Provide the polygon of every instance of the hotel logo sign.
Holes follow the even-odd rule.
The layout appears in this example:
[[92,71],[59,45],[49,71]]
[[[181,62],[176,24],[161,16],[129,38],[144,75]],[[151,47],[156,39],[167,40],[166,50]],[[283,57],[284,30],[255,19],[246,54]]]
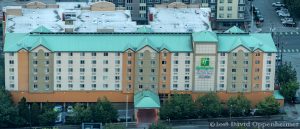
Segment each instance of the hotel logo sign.
[[196,76],[199,78],[211,78],[212,75],[213,77],[213,72],[214,68],[210,66],[210,58],[201,58],[200,61],[199,65],[196,66]]

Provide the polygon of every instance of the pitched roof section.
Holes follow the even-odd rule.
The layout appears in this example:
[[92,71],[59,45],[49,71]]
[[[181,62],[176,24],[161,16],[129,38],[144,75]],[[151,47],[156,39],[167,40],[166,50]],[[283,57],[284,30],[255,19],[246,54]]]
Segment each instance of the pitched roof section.
[[160,103],[158,95],[153,92],[149,90],[144,90],[140,92],[139,92],[134,95],[134,104],[135,108],[142,109],[156,108],[160,108]]
[[150,28],[145,26],[141,26],[143,27],[138,28],[136,32],[145,33],[150,33],[154,31]]
[[223,33],[246,33],[246,32],[235,26],[234,26],[230,28]]
[[170,52],[192,52],[191,36],[188,34],[159,34],[151,33],[147,34],[143,33],[128,34],[124,33],[120,34],[115,33],[111,34],[58,34],[29,34],[11,33],[7,33],[6,36],[4,51],[9,52],[17,51],[25,46],[27,46],[24,48],[31,47],[31,48],[35,47],[39,38],[43,38],[43,42],[40,44],[46,47],[53,52],[58,51],[83,51],[90,52],[88,51],[111,52],[113,51],[122,52],[126,50],[131,49],[135,51],[139,48],[143,48],[147,45],[154,49],[158,49],[162,46],[166,46]]
[[280,99],[284,99],[284,98],[280,93],[278,90],[275,90],[273,94],[273,95],[276,100]]
[[32,31],[33,32],[52,32],[50,30],[42,25]]
[[213,42],[218,42],[217,36],[216,33],[209,31],[202,31],[200,32],[196,32],[192,34],[193,38],[193,41],[196,42],[206,42],[204,43]]

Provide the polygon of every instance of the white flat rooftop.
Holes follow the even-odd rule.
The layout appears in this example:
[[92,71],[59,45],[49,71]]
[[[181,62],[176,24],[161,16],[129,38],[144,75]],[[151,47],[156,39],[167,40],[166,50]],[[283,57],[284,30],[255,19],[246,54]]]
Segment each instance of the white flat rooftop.
[[33,9],[22,8],[22,16],[18,16],[8,15],[7,18],[6,28],[6,32],[11,33],[25,33],[30,32],[42,25],[49,29],[50,31],[55,32],[64,32],[64,28],[70,28],[70,25],[65,25],[65,21],[62,21],[62,14],[66,12],[75,12],[76,16],[72,26],[74,28],[74,32],[97,32],[97,29],[114,29],[114,32],[133,32],[137,30],[137,26],[135,22],[131,20],[131,15],[129,10],[104,11],[98,11],[82,10],[74,7],[79,4],[83,7],[88,5],[84,2],[78,2],[74,3],[70,2],[65,3],[61,2],[62,3],[58,3],[60,8]]
[[170,8],[149,8],[150,15],[151,14],[153,14],[153,21],[149,22],[151,27],[154,32],[196,32],[206,30],[211,31],[211,25],[209,20],[210,8],[176,8],[178,9]]

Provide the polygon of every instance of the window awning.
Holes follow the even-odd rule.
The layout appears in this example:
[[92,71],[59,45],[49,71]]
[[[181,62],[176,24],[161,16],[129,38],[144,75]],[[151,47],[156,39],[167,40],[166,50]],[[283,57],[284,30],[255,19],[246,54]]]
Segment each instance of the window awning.
[[160,108],[160,103],[159,98],[157,94],[149,90],[142,90],[144,91],[137,92],[134,96],[134,107],[138,109],[147,109]]

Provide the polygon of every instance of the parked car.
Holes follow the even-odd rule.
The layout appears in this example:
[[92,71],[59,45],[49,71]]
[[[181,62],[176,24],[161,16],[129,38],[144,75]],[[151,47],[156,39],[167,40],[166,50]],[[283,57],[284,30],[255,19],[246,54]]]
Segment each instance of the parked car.
[[280,8],[282,9],[276,11],[276,13],[283,12],[289,12],[288,9],[284,8]]
[[282,17],[281,22],[293,22],[293,18],[287,17],[283,18]]
[[278,14],[277,12],[278,16],[285,17],[290,17],[290,13],[288,12],[278,12]]
[[280,7],[284,7],[286,5],[280,2],[276,2],[271,4],[273,5],[271,6]]
[[56,106],[52,109],[57,112],[62,112],[63,110],[63,106],[59,105]]
[[286,9],[288,8],[282,7],[277,7],[276,6],[275,11]]
[[73,113],[73,106],[68,106],[67,109],[67,113]]
[[55,119],[55,123],[62,123],[63,121],[63,120],[62,116],[63,118],[62,113],[59,113],[57,116],[56,121]]
[[291,22],[285,21],[287,22],[282,22],[283,25],[287,27],[296,27],[296,23],[295,22]]

